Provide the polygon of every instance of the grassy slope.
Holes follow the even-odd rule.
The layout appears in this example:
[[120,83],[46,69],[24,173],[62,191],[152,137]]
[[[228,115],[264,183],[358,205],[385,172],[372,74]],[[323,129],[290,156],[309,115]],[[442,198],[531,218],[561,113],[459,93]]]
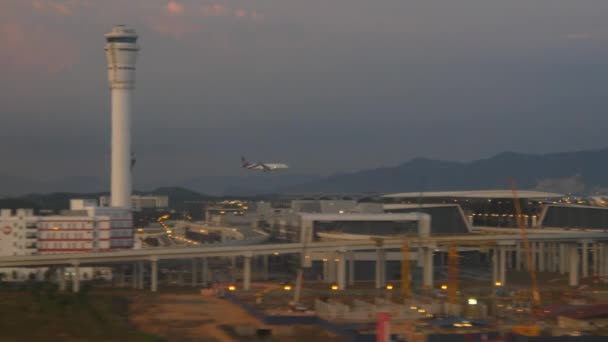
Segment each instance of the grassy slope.
[[0,289],[0,341],[35,341],[39,340],[56,341],[161,341],[160,339],[138,331],[129,324],[128,317],[128,303],[126,298],[113,294],[96,293],[94,296],[84,293],[76,295],[59,293],[53,288],[49,286],[40,286],[29,289]]

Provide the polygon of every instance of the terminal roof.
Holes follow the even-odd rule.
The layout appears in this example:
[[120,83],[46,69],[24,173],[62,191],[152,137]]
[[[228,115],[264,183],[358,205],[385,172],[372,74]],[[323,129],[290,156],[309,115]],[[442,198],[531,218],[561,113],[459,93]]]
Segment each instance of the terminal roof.
[[[482,198],[486,199],[495,198],[513,198],[513,194],[511,190],[474,190],[470,191],[446,191],[424,192],[412,192],[388,194],[381,197],[385,198],[437,198]],[[536,199],[557,198],[565,197],[563,194],[528,190],[518,190],[517,193],[518,198]]]

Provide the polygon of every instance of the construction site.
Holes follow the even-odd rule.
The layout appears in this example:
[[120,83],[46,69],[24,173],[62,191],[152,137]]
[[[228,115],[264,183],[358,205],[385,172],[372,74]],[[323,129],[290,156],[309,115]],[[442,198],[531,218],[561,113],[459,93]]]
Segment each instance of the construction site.
[[[166,320],[169,326],[190,323],[197,327],[210,324],[237,340],[314,336],[317,340],[380,341],[517,341],[542,341],[567,337],[569,341],[592,341],[608,334],[608,209],[601,205],[604,200],[573,198],[560,194],[516,190],[514,186],[511,190],[495,190],[359,196],[326,195],[253,202],[234,200],[206,204],[205,221],[173,218],[171,214],[161,214],[154,224],[136,230],[136,249],[106,253],[85,253],[9,256],[0,259],[0,267],[33,270],[44,267],[46,280],[57,283],[60,291],[80,292],[82,284],[152,290],[161,296],[144,296],[143,309],[147,321]],[[111,268],[111,281],[84,276],[80,267]],[[213,307],[220,302],[229,303],[226,315],[216,316]],[[247,315],[248,320],[225,320],[236,315]],[[195,319],[188,310],[199,312]],[[156,334],[156,325],[148,330]]]
[[[374,340],[383,328],[394,340],[417,341],[522,341],[565,337],[585,341],[608,334],[608,274],[605,225],[608,211],[599,206],[571,204],[572,199],[562,195],[524,191],[520,193],[514,188],[509,191],[494,191],[412,194],[418,203],[412,203],[407,194],[386,195],[379,201],[324,199],[287,200],[281,203],[258,203],[255,209],[243,215],[218,214],[211,217],[217,225],[240,226],[248,217],[253,226],[276,240],[300,244],[302,250],[286,253],[279,249],[273,250],[271,240],[236,256],[201,259],[206,264],[199,276],[188,265],[171,278],[171,284],[204,284],[203,296],[225,298],[261,321],[275,326],[313,324],[350,340]],[[550,226],[556,215],[570,226]],[[478,226],[473,224],[478,216],[487,224],[493,218],[494,225]],[[257,329],[240,330],[245,336],[253,337]],[[319,243],[338,242],[339,246],[320,248]],[[597,222],[575,220],[592,216]],[[183,228],[186,223],[177,222],[174,226]],[[475,201],[486,207],[480,211]],[[266,326],[259,331],[273,330]]]

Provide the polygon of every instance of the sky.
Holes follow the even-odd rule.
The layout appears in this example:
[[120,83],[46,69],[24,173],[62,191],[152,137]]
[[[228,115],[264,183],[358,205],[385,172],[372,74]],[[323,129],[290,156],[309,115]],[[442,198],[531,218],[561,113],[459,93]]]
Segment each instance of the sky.
[[134,94],[133,147],[138,159],[138,181],[186,179],[199,176],[242,175],[239,158],[243,154],[256,161],[277,161],[289,163],[294,173],[327,174],[399,164],[415,157],[465,161],[482,158],[507,150],[534,153],[545,153],[606,147],[608,85],[608,0],[305,0],[173,0],[0,0],[0,134],[1,174],[42,180],[78,176],[106,177],[109,173],[110,141],[110,101],[103,50],[105,34],[115,24],[126,24],[138,30],[141,49],[137,66],[137,87]]

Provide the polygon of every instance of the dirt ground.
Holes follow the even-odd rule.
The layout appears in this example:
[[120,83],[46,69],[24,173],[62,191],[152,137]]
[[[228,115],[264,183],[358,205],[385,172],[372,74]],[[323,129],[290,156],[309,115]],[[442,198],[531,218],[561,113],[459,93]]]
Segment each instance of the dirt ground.
[[206,297],[196,294],[159,294],[155,295],[139,296],[133,299],[130,310],[131,321],[139,330],[162,337],[168,341],[235,341],[232,337],[224,331],[221,326],[230,325],[252,326],[258,328],[264,328],[263,323],[248,314],[239,307],[225,300],[213,297]]

